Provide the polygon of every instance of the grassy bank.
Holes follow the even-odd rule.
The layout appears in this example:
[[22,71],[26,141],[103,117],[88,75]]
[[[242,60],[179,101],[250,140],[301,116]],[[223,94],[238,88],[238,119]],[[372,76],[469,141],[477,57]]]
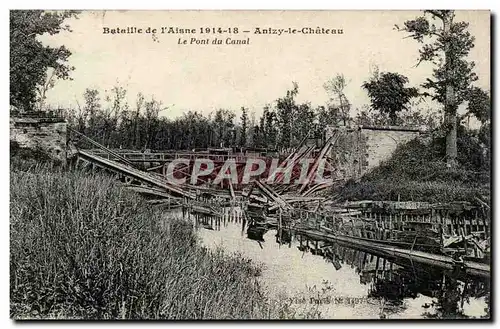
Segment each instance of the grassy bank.
[[270,301],[265,297],[257,280],[260,269],[248,260],[226,255],[221,250],[211,251],[201,246],[190,224],[178,220],[164,221],[165,215],[144,202],[140,197],[116,185],[112,178],[101,175],[36,166],[35,167],[11,170],[10,263],[11,316],[15,318],[160,319],[211,319],[285,318],[297,316],[287,305]]
[[475,202],[477,196],[488,202],[490,197],[490,155],[481,142],[470,133],[463,130],[459,131],[458,145],[459,155],[457,168],[448,168],[445,161],[445,138],[437,132],[432,135],[418,138],[398,147],[392,157],[364,176],[358,181],[350,181],[344,186],[334,190],[334,195],[341,200],[392,200],[437,202],[468,201]]

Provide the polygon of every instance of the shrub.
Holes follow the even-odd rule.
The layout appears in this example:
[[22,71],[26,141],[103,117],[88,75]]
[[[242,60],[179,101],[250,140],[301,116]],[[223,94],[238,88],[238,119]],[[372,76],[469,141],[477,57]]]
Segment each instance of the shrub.
[[490,191],[490,168],[489,155],[480,144],[479,139],[471,132],[460,128],[458,141],[459,155],[457,168],[448,168],[445,162],[445,138],[438,130],[430,136],[415,139],[398,147],[390,159],[382,163],[364,176],[357,182],[350,180],[342,187],[334,190],[341,200],[360,200],[365,199],[438,202],[463,201],[475,201],[475,197],[479,195],[489,197]]

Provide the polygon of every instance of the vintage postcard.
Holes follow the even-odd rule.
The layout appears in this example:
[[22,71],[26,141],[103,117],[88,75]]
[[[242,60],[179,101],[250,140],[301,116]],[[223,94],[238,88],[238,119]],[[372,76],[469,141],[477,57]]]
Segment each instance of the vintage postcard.
[[375,320],[402,319],[491,319],[491,167],[490,12],[478,10],[350,11],[192,11],[88,11],[10,10],[10,317],[16,320],[57,319],[94,320],[290,319]]

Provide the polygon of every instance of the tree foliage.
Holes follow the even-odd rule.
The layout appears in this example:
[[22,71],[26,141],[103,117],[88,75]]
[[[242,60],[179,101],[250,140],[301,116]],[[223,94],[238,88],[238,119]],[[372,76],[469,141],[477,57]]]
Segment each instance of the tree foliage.
[[236,116],[234,112],[228,109],[218,109],[215,113],[213,121],[215,130],[215,140],[217,140],[219,144],[218,147],[228,147],[236,145],[235,125],[234,122],[235,116]]
[[399,30],[409,33],[409,37],[423,44],[419,52],[419,60],[417,65],[424,61],[430,62],[435,65],[432,78],[428,78],[422,86],[429,91],[424,94],[444,105],[444,127],[447,133],[446,143],[447,147],[447,160],[449,165],[455,166],[457,155],[457,109],[460,104],[467,99],[472,83],[478,79],[477,75],[473,72],[474,62],[467,61],[466,57],[474,46],[475,39],[467,30],[469,24],[465,22],[454,22],[455,13],[451,10],[425,10],[423,16],[405,22],[403,28],[395,27]]
[[392,122],[392,124],[396,124],[397,114],[403,110],[408,110],[407,106],[411,99],[419,95],[417,88],[404,86],[409,82],[407,77],[397,73],[387,72],[382,72],[384,73],[374,75],[369,81],[364,82],[362,86],[368,93],[371,100],[372,108],[380,112],[388,115]]
[[297,105],[295,99],[298,93],[298,84],[295,82],[293,82],[293,88],[287,91],[285,96],[277,100],[276,111],[277,109],[276,115],[278,124],[280,128],[279,145],[284,148],[289,148],[292,144],[292,128],[295,123],[293,119],[294,115],[297,111]]
[[[304,138],[324,138],[327,125],[338,125],[344,122],[345,118],[340,107],[335,104],[330,104],[314,107],[308,102],[300,103],[295,100],[299,90],[297,83],[274,103],[264,106],[261,116],[257,118],[246,108],[242,106],[239,123],[236,119],[236,113],[230,109],[218,109],[206,116],[196,110],[187,112],[173,120],[159,114],[167,108],[153,98],[147,99],[141,92],[137,96],[133,107],[127,103],[127,90],[116,85],[103,95],[96,89],[87,89],[84,94],[84,104],[76,109],[66,112],[69,124],[90,137],[110,147],[141,150],[173,150],[200,149],[224,147],[255,148],[276,150],[288,150],[292,147],[297,147]],[[436,127],[438,120],[433,114],[425,115],[418,111],[406,111],[397,118],[396,124],[401,125]],[[351,123],[369,125],[388,125],[390,119],[386,113],[365,109],[355,118],[346,118]]]
[[96,89],[88,89],[83,93],[84,103],[75,110],[67,111],[67,119],[69,124],[81,132],[109,147],[142,150],[148,149],[155,150],[208,148],[213,147],[235,147],[246,148],[287,149],[297,146],[306,136],[318,137],[327,124],[338,124],[342,116],[338,108],[320,106],[314,109],[310,103],[296,103],[295,96],[298,92],[298,85],[294,84],[293,89],[288,91],[284,97],[278,99],[274,106],[266,105],[260,118],[256,119],[253,114],[249,120],[248,108],[242,107],[240,121],[236,122],[236,113],[229,109],[219,109],[207,115],[194,111],[188,111],[180,117],[173,119],[158,115],[167,108],[153,98],[146,99],[142,93],[138,94],[133,109],[126,101],[127,92],[124,88],[116,86],[103,95]]
[[[452,105],[457,106],[466,99],[470,84],[478,79],[477,75],[473,71],[475,64],[466,60],[466,58],[473,47],[475,39],[467,29],[470,23],[464,22],[454,22],[455,12],[451,10],[427,10],[423,13],[431,16],[431,21],[424,16],[405,22],[405,26],[402,30],[408,32],[412,38],[423,44],[425,39],[433,40],[428,43],[423,45],[419,52],[419,60],[417,65],[424,61],[432,62],[436,67],[433,72],[433,79],[428,78],[422,86],[433,92],[426,94],[443,104],[446,102],[446,87],[451,86],[454,88],[455,98]],[[440,26],[435,25],[440,21]]]
[[345,125],[349,120],[349,116],[351,108],[351,104],[347,98],[344,91],[348,83],[345,76],[341,73],[337,73],[334,77],[327,81],[323,86],[323,87],[329,96],[329,107],[336,107],[339,111],[341,115],[341,119]]
[[[46,34],[53,35],[65,30],[69,31],[69,25],[62,25],[66,19],[77,15],[76,11],[51,12],[39,10],[11,10],[10,15],[10,105],[26,110],[33,110],[37,101],[42,101],[46,93],[39,94],[38,90],[44,90],[43,86],[51,87],[55,78],[68,79],[70,72],[73,68],[66,63],[71,53],[65,46],[55,47],[44,46],[36,37]],[[47,82],[47,72],[49,68],[53,70]]]
[[248,116],[247,109],[243,107],[241,109],[242,113],[240,118],[241,122],[240,133],[240,140],[239,145],[242,147],[246,146],[247,140],[248,120]]
[[468,105],[467,110],[467,114],[472,114],[483,124],[487,123],[490,119],[491,115],[491,102],[490,95],[485,91],[478,87],[472,87],[469,92],[467,96]]

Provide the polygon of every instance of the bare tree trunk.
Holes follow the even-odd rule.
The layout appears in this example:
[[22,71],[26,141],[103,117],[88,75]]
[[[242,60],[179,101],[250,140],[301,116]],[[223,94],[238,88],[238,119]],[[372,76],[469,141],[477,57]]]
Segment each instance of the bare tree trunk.
[[456,109],[453,113],[445,112],[445,125],[447,130],[446,139],[446,152],[447,164],[451,167],[457,167],[457,157],[458,153],[457,148],[457,120]]
[[[454,89],[450,82],[452,71],[451,73],[450,62],[451,60],[449,52],[449,46],[447,43],[445,50],[445,67],[446,83],[444,111],[444,121],[446,132],[446,153],[447,165],[451,167],[456,167],[457,165],[457,109],[455,93]],[[453,20],[453,16],[443,15],[443,32],[446,36],[448,34]]]

